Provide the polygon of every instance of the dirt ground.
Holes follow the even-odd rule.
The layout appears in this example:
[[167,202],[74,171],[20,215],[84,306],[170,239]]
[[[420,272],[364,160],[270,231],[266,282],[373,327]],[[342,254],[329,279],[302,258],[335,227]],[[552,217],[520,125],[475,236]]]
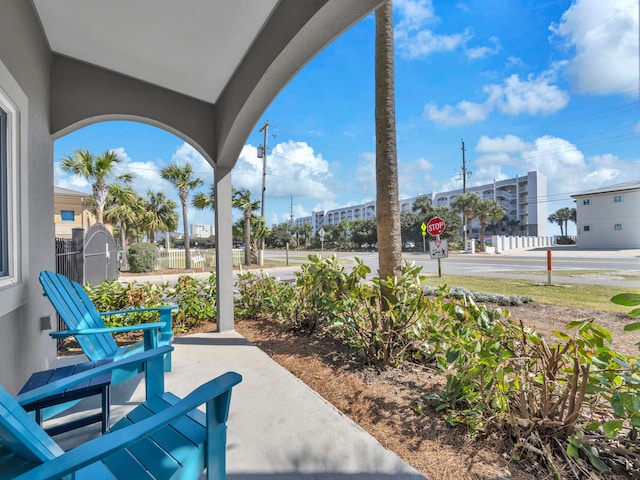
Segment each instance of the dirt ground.
[[[439,387],[439,382],[428,368],[412,365],[384,372],[358,365],[345,347],[330,337],[311,337],[292,332],[278,323],[266,318],[251,320],[242,320],[236,323],[237,331],[255,344],[370,433],[384,446],[393,451],[431,480],[484,479],[506,479],[532,480],[541,478],[539,472],[529,472],[498,454],[498,448],[485,440],[481,442],[473,440],[465,430],[448,426],[439,414],[427,412],[419,416],[414,409],[417,399]],[[532,302],[518,307],[510,307],[512,318],[533,326],[546,337],[553,330],[562,330],[568,321],[589,317],[595,317],[598,323],[614,333],[614,346],[617,350],[632,354],[639,353],[634,344],[640,340],[640,335],[623,332],[623,326],[630,320],[626,314],[599,312],[583,309],[551,306]]]

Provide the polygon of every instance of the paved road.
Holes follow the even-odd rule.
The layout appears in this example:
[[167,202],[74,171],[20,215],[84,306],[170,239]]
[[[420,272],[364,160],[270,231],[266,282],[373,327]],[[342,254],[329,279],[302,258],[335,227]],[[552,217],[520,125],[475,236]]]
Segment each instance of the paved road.
[[[607,285],[634,288],[640,288],[640,249],[628,250],[580,250],[570,247],[552,247],[552,276],[555,271],[554,282],[565,283]],[[441,270],[443,275],[491,276],[498,278],[515,278],[539,281],[546,281],[548,277],[547,268],[547,248],[512,250],[500,255],[474,254],[452,254],[447,258],[441,260]],[[299,264],[306,261],[307,254],[300,252],[290,252],[289,257],[290,265],[264,269],[271,275],[284,280],[291,280],[295,278],[294,273],[299,270]],[[347,268],[352,265],[354,256],[362,259],[371,269],[374,275],[378,272],[378,253],[366,252],[322,252],[326,256],[336,254]],[[427,254],[419,253],[405,253],[404,258],[423,267],[423,273],[438,275],[438,262]],[[176,275],[147,275],[138,277],[125,277],[120,280],[158,283],[166,280],[175,281]],[[269,250],[265,252],[265,264],[277,262],[283,266],[286,256],[285,252]],[[578,276],[563,276],[561,270],[573,270],[590,271],[589,275]],[[197,277],[207,277],[209,273],[197,273]]]
[[[449,257],[441,260],[441,272],[445,275],[491,276],[503,278],[515,278],[544,281],[548,279],[547,262],[547,249],[552,251],[552,275],[556,273],[555,279],[563,283],[596,284],[640,288],[640,249],[626,250],[580,250],[573,246],[511,250],[502,254],[492,255],[477,253],[472,255],[452,253]],[[374,273],[378,270],[378,253],[364,252],[359,253],[345,252],[324,252],[324,255],[337,255],[347,266],[355,256],[364,261]],[[413,262],[422,267],[425,274],[438,274],[438,261],[427,254],[406,252],[403,257],[408,261]],[[275,251],[265,253],[265,260],[274,259],[284,262],[284,253]],[[289,274],[285,268],[277,268],[270,271],[284,279],[293,278],[293,273]],[[590,271],[589,275],[577,276],[563,276],[562,270]],[[291,264],[307,257],[302,254],[297,253],[289,255]]]

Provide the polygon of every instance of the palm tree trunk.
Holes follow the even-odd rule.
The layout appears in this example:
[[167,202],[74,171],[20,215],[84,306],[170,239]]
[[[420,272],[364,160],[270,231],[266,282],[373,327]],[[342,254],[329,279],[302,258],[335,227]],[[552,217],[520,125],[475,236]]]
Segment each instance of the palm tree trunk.
[[185,268],[190,270],[191,266],[191,262],[190,241],[188,230],[187,205],[185,201],[181,201],[182,205],[183,221],[184,237],[185,259]]
[[[396,277],[400,275],[402,258],[400,233],[401,229],[399,209],[395,113],[394,74],[394,56],[392,2],[388,0],[376,12],[375,67],[375,78],[376,94],[375,107],[376,129],[376,212],[379,252],[379,270],[381,279],[385,280],[389,277]],[[382,286],[381,291],[382,296],[393,302],[388,288]]]
[[245,265],[249,266],[252,264],[251,255],[251,234],[250,229],[251,211],[245,211],[244,218],[244,222],[245,226],[244,231],[245,253]]

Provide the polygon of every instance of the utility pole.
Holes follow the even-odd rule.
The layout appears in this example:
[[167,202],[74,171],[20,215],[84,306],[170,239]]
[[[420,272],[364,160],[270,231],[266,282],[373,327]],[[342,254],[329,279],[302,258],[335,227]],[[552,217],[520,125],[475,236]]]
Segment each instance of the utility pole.
[[461,143],[462,143],[461,149],[462,151],[462,169],[463,189],[463,193],[466,193],[466,178],[467,174],[466,171],[465,150],[464,140],[462,139]]
[[[261,207],[261,215],[264,219],[265,213],[265,202],[266,180],[266,166],[268,150],[267,144],[268,138],[268,133],[269,123],[267,119],[259,131],[264,133],[264,141],[262,150],[263,166],[262,186]],[[260,157],[260,149],[258,153],[258,157]]]

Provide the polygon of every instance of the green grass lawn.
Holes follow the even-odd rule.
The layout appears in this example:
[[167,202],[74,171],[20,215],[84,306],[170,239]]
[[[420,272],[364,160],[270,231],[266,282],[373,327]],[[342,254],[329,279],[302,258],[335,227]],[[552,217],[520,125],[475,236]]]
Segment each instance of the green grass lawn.
[[640,294],[640,288],[635,288],[582,284],[569,284],[557,279],[552,280],[552,285],[548,286],[546,282],[526,280],[446,275],[441,276],[431,275],[424,277],[424,283],[435,287],[445,285],[449,287],[459,286],[475,292],[491,293],[507,295],[530,296],[534,301],[547,304],[588,308],[602,311],[629,312],[630,308],[613,304],[610,300],[614,295],[627,292]]

